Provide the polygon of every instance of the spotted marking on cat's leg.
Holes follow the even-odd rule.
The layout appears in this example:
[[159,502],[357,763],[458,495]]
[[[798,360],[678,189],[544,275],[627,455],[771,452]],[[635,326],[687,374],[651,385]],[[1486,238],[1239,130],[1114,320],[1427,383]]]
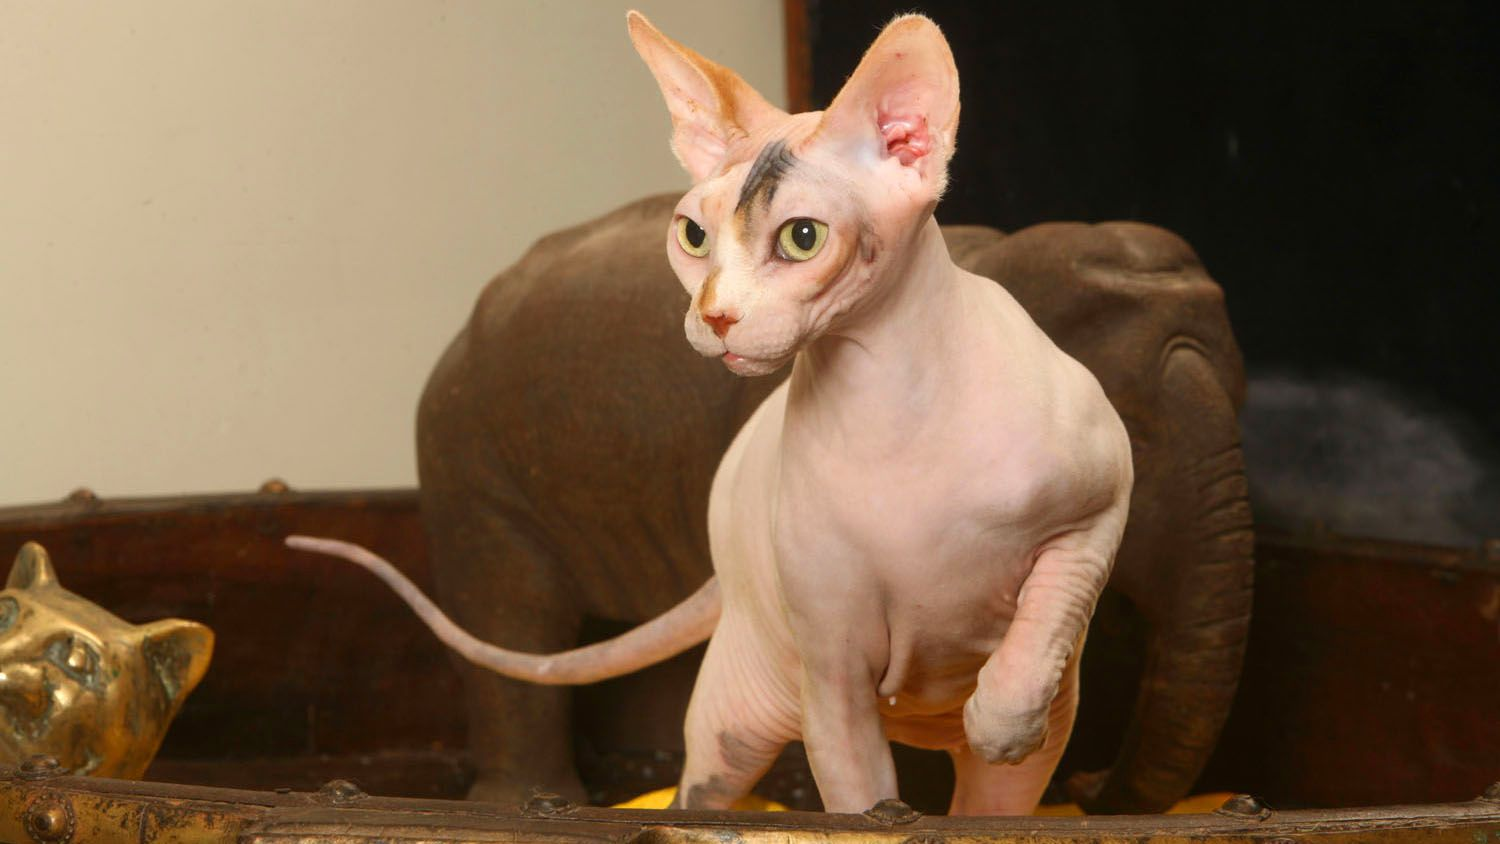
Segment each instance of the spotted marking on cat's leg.
[[687,753],[674,807],[698,809],[724,809],[748,794],[787,743],[799,737],[798,713],[792,688],[765,651],[763,643],[752,638],[743,623],[731,618],[716,633],[705,656],[689,707],[684,730]]

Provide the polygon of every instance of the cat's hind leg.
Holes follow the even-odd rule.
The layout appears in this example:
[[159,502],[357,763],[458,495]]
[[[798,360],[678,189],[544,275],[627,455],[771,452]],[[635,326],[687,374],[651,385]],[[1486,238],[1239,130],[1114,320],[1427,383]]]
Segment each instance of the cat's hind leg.
[[955,790],[949,813],[953,815],[1025,815],[1034,812],[1054,772],[1066,746],[1074,722],[1078,701],[1078,657],[1076,653],[1059,682],[1059,690],[1050,707],[1047,718],[1047,734],[1042,746],[1017,764],[992,764],[965,746],[950,751],[955,770]]
[[726,613],[710,641],[693,692],[685,723],[686,761],[672,808],[697,809],[728,809],[737,799],[747,796],[787,743],[800,737],[796,690],[784,667],[769,659],[766,646],[756,638],[750,626]]

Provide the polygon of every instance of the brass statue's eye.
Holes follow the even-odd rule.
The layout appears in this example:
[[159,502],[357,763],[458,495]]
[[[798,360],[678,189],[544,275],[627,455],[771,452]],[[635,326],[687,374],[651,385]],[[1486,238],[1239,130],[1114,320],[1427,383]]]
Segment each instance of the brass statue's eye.
[[15,622],[19,614],[19,608],[16,600],[8,596],[0,599],[0,632],[3,632],[11,627]]
[[684,216],[677,218],[676,229],[678,242],[684,251],[695,257],[705,257],[709,251],[706,238],[706,233],[696,222]]
[[92,664],[91,655],[84,644],[75,640],[66,657],[66,666],[78,673],[87,673],[91,670]]
[[827,239],[828,229],[827,224],[807,218],[795,218],[785,223],[780,229],[777,240],[777,250],[779,255],[788,260],[799,262],[809,260],[820,251]]
[[79,637],[72,635],[66,635],[54,640],[48,648],[48,655],[54,663],[83,682],[89,682],[98,666],[98,656],[91,645]]

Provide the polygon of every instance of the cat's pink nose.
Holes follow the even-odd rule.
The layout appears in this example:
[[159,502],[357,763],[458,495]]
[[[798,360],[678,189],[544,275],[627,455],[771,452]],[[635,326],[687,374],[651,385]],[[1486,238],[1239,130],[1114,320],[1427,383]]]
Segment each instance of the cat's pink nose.
[[725,314],[704,314],[703,319],[713,330],[716,335],[720,338],[724,338],[730,327],[739,321],[738,317]]

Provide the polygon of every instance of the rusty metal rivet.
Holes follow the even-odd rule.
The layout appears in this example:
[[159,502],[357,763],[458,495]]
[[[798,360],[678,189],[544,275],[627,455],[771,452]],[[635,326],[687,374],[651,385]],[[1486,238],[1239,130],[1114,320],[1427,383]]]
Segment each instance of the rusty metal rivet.
[[921,813],[898,799],[887,798],[879,801],[863,813],[868,818],[880,824],[890,826],[910,823],[921,817]]
[[336,779],[326,783],[319,789],[317,796],[320,801],[335,804],[345,804],[359,801],[367,796],[358,786],[348,780]]
[[97,504],[100,500],[98,495],[94,491],[87,487],[78,487],[66,496],[65,501],[72,503],[91,504]]
[[1479,799],[1492,802],[1500,802],[1500,782],[1495,782],[1488,787],[1483,793]]
[[553,817],[568,814],[577,808],[570,800],[558,794],[545,792],[537,792],[522,807],[523,814],[540,817]]
[[30,757],[20,765],[17,774],[21,779],[34,780],[45,779],[63,774],[59,761],[53,756],[42,754],[38,754]]
[[46,844],[63,844],[71,839],[75,829],[75,818],[73,810],[69,802],[63,798],[55,795],[42,795],[33,800],[27,808],[25,815],[25,826],[28,833],[34,840]]
[[1263,820],[1271,815],[1272,811],[1258,798],[1252,795],[1241,794],[1230,797],[1215,813],[1234,817],[1253,818],[1259,820]]
[[279,495],[289,493],[292,489],[284,479],[272,477],[263,482],[258,489],[259,494],[264,494]]

